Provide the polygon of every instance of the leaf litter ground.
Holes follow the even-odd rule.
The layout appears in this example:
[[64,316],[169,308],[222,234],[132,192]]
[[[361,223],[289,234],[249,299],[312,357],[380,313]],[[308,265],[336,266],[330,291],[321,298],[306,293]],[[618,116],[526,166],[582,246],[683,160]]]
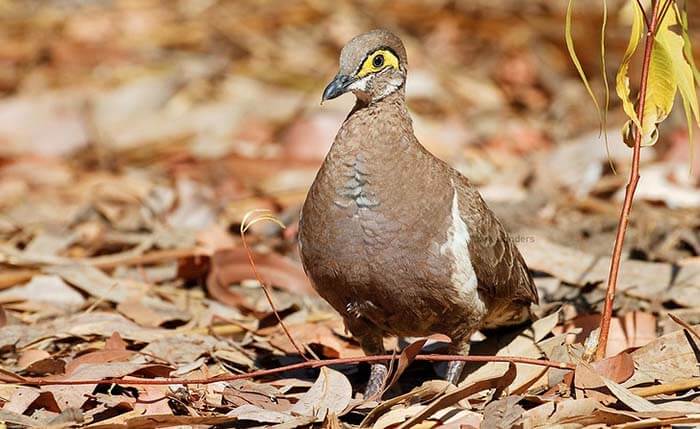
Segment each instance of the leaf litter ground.
[[[610,131],[611,157],[620,175],[612,174],[597,128],[597,117],[567,60],[562,39],[563,7],[502,0],[497,10],[478,0],[459,11],[408,2],[329,5],[301,0],[272,5],[242,2],[124,2],[81,5],[54,2],[9,2],[0,6],[0,61],[0,255],[0,419],[6,427],[150,428],[155,427],[524,427],[647,427],[698,423],[700,374],[697,357],[700,317],[700,205],[697,175],[687,175],[689,158],[682,117],[662,130],[658,146],[644,151],[642,179],[627,242],[607,359],[591,363],[588,339],[597,326],[628,155],[617,130]],[[386,339],[387,350],[394,352],[390,382],[381,399],[363,401],[360,394],[369,372],[361,351],[330,307],[314,294],[298,262],[295,235],[300,204],[324,154],[352,102],[348,99],[317,107],[320,90],[334,70],[338,48],[352,35],[382,24],[397,27],[406,41],[412,61],[408,95],[418,137],[429,149],[470,176],[511,231],[535,276],[542,299],[534,325],[510,332],[485,332],[474,338],[474,359],[459,387],[443,382],[445,363],[429,356],[444,351],[446,338]],[[239,232],[247,212],[264,208],[288,226],[284,231],[269,221],[253,224],[245,234],[260,277],[271,284],[271,299],[299,350],[289,341],[254,275]],[[595,67],[596,46],[576,40],[582,66]],[[595,8],[582,4],[575,19],[594,31]],[[625,42],[623,35],[609,35],[610,50],[621,55]],[[540,20],[538,26],[519,18],[522,13]],[[621,125],[624,118],[611,115],[610,124]],[[324,368],[316,360],[341,362]]]

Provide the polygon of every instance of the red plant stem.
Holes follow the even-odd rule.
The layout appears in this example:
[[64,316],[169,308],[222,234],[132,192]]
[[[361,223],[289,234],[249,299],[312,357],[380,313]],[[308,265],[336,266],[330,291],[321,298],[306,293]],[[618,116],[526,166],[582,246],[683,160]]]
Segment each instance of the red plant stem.
[[[227,382],[236,380],[256,378],[299,369],[323,367],[332,365],[351,364],[392,360],[399,359],[400,355],[388,355],[366,356],[359,357],[318,360],[312,360],[270,369],[259,370],[242,374],[231,374],[207,378],[193,379],[177,378],[137,380],[133,379],[111,378],[96,380],[49,380],[45,379],[17,377],[17,381],[8,382],[3,380],[0,384],[58,385],[91,385],[98,384],[102,385],[109,384],[132,385],[209,384],[217,382]],[[484,363],[489,362],[506,362],[541,366],[575,371],[576,365],[569,363],[521,357],[495,356],[473,356],[425,354],[416,356],[415,360],[438,362],[443,361],[460,361]]]
[[637,4],[637,5],[640,9],[645,23],[648,29],[649,28],[651,27],[651,24],[645,10],[641,0],[636,0]]
[[675,0],[665,0],[665,2],[661,8],[661,11],[658,18],[657,25],[653,34],[656,35],[660,26],[659,24],[662,23],[667,13],[671,7],[671,6]]
[[[620,214],[610,269],[603,313],[601,317],[599,338],[595,356],[598,361],[605,358],[617,283],[624,240],[628,226],[632,203],[639,179],[639,172],[642,131],[640,127],[635,127],[635,136],[633,150],[632,162],[629,179],[625,191],[624,201]],[[658,24],[660,0],[652,0],[652,10],[651,19],[645,37],[645,45],[639,94],[639,102],[637,112],[639,123],[643,125],[643,118],[646,98],[649,69],[654,42],[654,35]]]

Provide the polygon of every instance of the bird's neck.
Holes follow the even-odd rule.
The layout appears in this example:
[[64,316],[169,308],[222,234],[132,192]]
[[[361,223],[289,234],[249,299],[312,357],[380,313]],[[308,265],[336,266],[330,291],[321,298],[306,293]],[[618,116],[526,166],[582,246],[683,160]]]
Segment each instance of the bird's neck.
[[386,126],[388,121],[392,122],[397,121],[401,122],[405,125],[412,131],[412,122],[406,106],[404,87],[401,87],[381,99],[369,101],[359,98],[356,99],[355,105],[346,119],[344,126],[352,123],[356,126],[362,126],[369,130],[373,128]]
[[419,146],[413,132],[412,122],[407,109],[403,90],[399,89],[383,98],[366,104],[362,101],[358,101],[339,131],[330,153],[331,157],[344,162],[349,162],[347,158],[353,158],[359,154],[377,162],[392,162],[415,150],[414,146]]
[[358,96],[357,98],[354,110],[375,106],[377,107],[389,105],[400,105],[405,108],[405,86],[401,85],[390,93],[389,94],[370,99],[365,99]]

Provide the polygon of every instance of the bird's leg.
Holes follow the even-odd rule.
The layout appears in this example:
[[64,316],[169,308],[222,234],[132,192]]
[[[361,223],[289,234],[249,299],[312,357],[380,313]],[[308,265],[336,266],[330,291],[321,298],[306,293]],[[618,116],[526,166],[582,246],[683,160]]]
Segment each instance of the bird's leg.
[[[380,393],[384,386],[388,371],[388,367],[386,362],[379,362],[371,364],[370,375],[364,394],[364,399],[371,399]],[[373,334],[366,334],[360,341],[362,348],[366,355],[381,355],[385,353],[383,342],[383,338],[379,335]]]
[[[466,363],[465,361],[450,361],[447,368],[446,376],[446,380],[454,385],[458,385],[464,368]],[[450,354],[456,354],[466,356],[469,354],[470,346],[470,337],[468,336],[464,340],[456,342],[453,346],[450,347]]]

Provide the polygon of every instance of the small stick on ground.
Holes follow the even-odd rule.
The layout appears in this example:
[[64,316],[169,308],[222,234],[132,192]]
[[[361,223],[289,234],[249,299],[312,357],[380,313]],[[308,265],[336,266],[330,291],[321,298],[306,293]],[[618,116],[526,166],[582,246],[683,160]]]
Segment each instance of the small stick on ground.
[[[158,385],[181,384],[185,385],[200,384],[209,384],[219,382],[256,378],[294,370],[309,368],[315,368],[334,365],[344,365],[362,363],[368,363],[398,359],[400,355],[378,355],[320,360],[308,360],[303,362],[270,369],[264,369],[242,374],[231,374],[207,378],[195,379],[177,378],[149,379],[137,380],[133,379],[111,378],[99,380],[51,380],[36,378],[23,377],[8,372],[7,377],[11,376],[12,380],[2,379],[3,375],[0,371],[1,384],[55,385],[93,385],[97,384],[144,385]],[[482,363],[495,362],[503,362],[541,366],[575,371],[576,365],[571,363],[520,357],[499,356],[461,355],[448,355],[426,354],[416,356],[415,360],[436,362],[459,361]]]

